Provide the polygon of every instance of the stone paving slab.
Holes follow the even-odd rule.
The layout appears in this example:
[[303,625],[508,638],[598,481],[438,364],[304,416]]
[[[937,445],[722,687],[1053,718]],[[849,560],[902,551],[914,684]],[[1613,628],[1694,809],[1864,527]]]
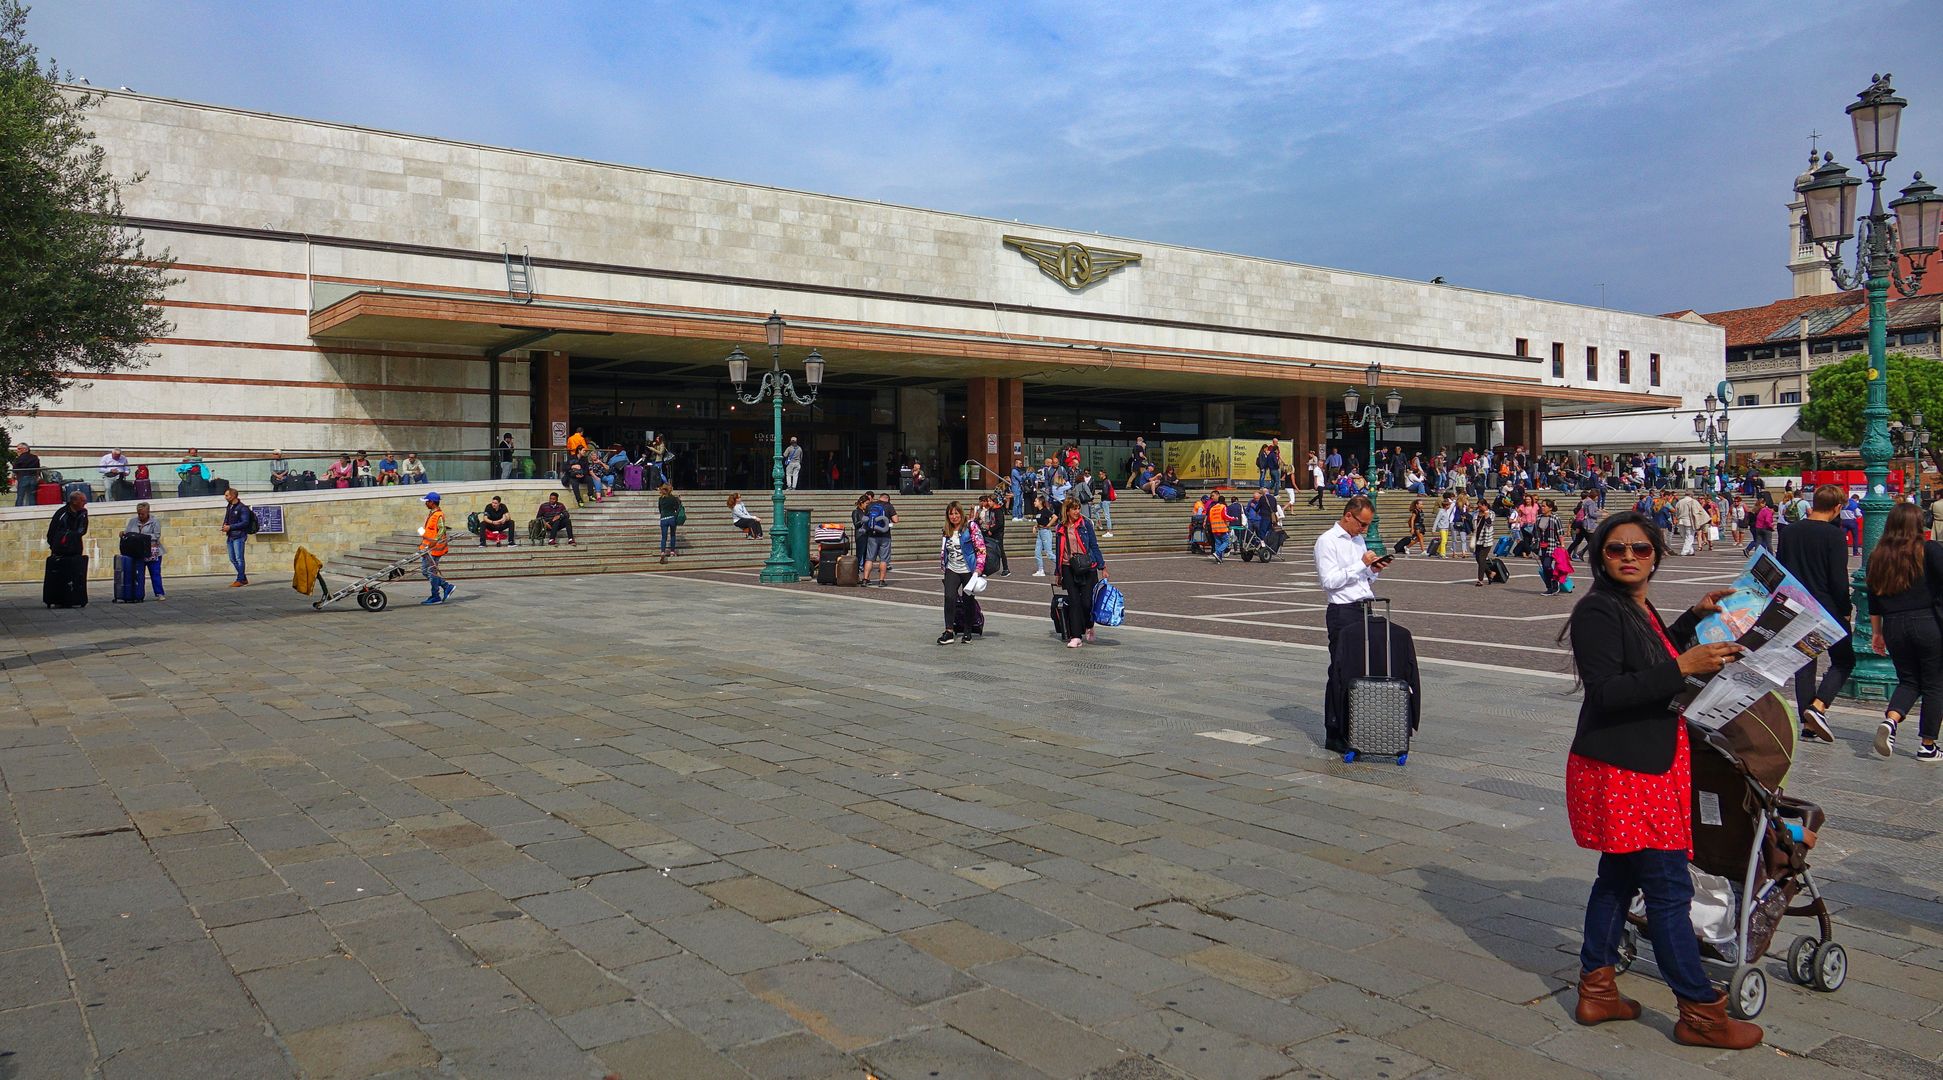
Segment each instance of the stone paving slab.
[[1803,749],[1794,787],[1831,813],[1814,863],[1851,956],[1851,983],[1833,996],[1794,986],[1770,958],[1769,1049],[1738,1057],[1680,1048],[1667,1039],[1671,998],[1646,966],[1623,981],[1650,1009],[1645,1022],[1586,1031],[1571,1024],[1569,985],[1592,858],[1572,847],[1558,802],[1575,701],[1560,680],[1469,664],[1426,664],[1435,695],[1409,766],[1345,765],[1322,751],[1313,656],[1272,643],[1130,626],[1079,654],[1053,646],[1039,617],[993,605],[983,641],[936,648],[930,608],[667,574],[466,584],[449,607],[317,613],[283,590],[178,582],[168,604],[50,612],[22,601],[0,609],[10,645],[0,662],[0,1077],[482,1077],[965,1078],[1400,1077],[1606,1076],[1915,1077],[1943,1075],[1943,860],[1931,851],[1943,820],[1935,771],[1870,754],[1868,713],[1838,709],[1841,743]]

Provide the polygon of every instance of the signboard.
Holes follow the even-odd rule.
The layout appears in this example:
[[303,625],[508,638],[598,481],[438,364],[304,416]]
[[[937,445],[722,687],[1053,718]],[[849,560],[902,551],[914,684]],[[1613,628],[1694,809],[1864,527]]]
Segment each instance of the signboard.
[[566,446],[568,435],[568,426],[566,421],[552,421],[551,426],[551,441],[553,447],[562,448]]
[[280,535],[284,533],[284,508],[280,505],[258,505],[251,508],[256,514],[259,522],[259,536],[274,534]]
[[1253,462],[1260,443],[1234,439],[1171,440],[1161,449],[1165,467],[1172,468],[1180,479],[1228,482],[1235,480],[1253,481],[1259,476]]
[[986,454],[996,454],[998,451],[998,437],[996,433],[988,433],[986,439]]

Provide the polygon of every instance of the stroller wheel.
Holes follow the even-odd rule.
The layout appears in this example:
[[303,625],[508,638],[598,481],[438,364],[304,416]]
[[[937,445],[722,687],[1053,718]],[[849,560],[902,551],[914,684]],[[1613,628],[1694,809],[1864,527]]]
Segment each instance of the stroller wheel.
[[1626,973],[1637,960],[1639,936],[1637,931],[1629,927],[1624,933],[1617,950],[1618,956],[1618,962],[1614,965],[1616,973]]
[[1790,976],[1798,983],[1805,986],[1813,985],[1814,969],[1813,954],[1821,942],[1812,935],[1803,935],[1796,938],[1789,948],[1787,955],[1787,966]]
[[1847,969],[1846,951],[1842,946],[1831,941],[1822,943],[1814,952],[1812,988],[1822,992],[1832,992],[1839,989],[1846,981]]
[[1728,1011],[1735,1019],[1750,1020],[1758,1016],[1765,1006],[1767,994],[1767,983],[1765,974],[1760,968],[1751,966],[1739,969],[1731,981],[1728,992]]

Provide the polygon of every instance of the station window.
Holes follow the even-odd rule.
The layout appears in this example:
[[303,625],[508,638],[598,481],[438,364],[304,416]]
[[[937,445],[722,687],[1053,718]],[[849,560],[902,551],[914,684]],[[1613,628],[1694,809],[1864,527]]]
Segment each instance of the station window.
[[1782,404],[1799,404],[1801,401],[1801,393],[1798,391],[1788,391],[1786,392],[1781,392],[1778,397],[1778,402]]
[[1588,381],[1597,381],[1599,377],[1598,370],[1599,355],[1597,346],[1587,346],[1585,352],[1586,377]]
[[1845,339],[1840,342],[1839,347],[1842,351],[1859,350],[1866,347],[1866,339],[1860,338],[1854,338],[1850,339]]
[[1529,348],[1529,340],[1525,338],[1515,338],[1515,355],[1522,357],[1526,357],[1530,355]]
[[1618,362],[1618,381],[1622,384],[1630,384],[1631,367],[1630,363],[1630,350],[1618,350],[1617,358]]
[[1657,353],[1649,353],[1649,385],[1655,387],[1661,386],[1661,356]]
[[1900,338],[1900,342],[1905,345],[1918,344],[1926,344],[1933,340],[1933,335],[1929,332],[1919,332],[1903,333]]
[[1809,348],[1810,354],[1829,354],[1834,352],[1836,347],[1835,342],[1825,341],[1820,342],[1811,342]]
[[1553,342],[1551,348],[1552,374],[1554,378],[1561,379],[1565,378],[1565,347],[1563,342]]
[[1749,358],[1754,360],[1765,359],[1769,359],[1775,357],[1775,349],[1772,347],[1760,347],[1752,350],[1749,354]]
[[1737,406],[1745,407],[1750,406],[1758,406],[1760,403],[1758,395],[1750,394],[1738,395],[1736,403]]

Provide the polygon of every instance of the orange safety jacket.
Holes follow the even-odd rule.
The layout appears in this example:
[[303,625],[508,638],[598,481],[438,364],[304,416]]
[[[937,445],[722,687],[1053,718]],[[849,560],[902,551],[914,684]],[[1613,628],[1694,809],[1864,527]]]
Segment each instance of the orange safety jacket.
[[421,531],[421,542],[420,550],[436,558],[445,557],[449,551],[445,533],[444,516],[442,509],[431,510]]

